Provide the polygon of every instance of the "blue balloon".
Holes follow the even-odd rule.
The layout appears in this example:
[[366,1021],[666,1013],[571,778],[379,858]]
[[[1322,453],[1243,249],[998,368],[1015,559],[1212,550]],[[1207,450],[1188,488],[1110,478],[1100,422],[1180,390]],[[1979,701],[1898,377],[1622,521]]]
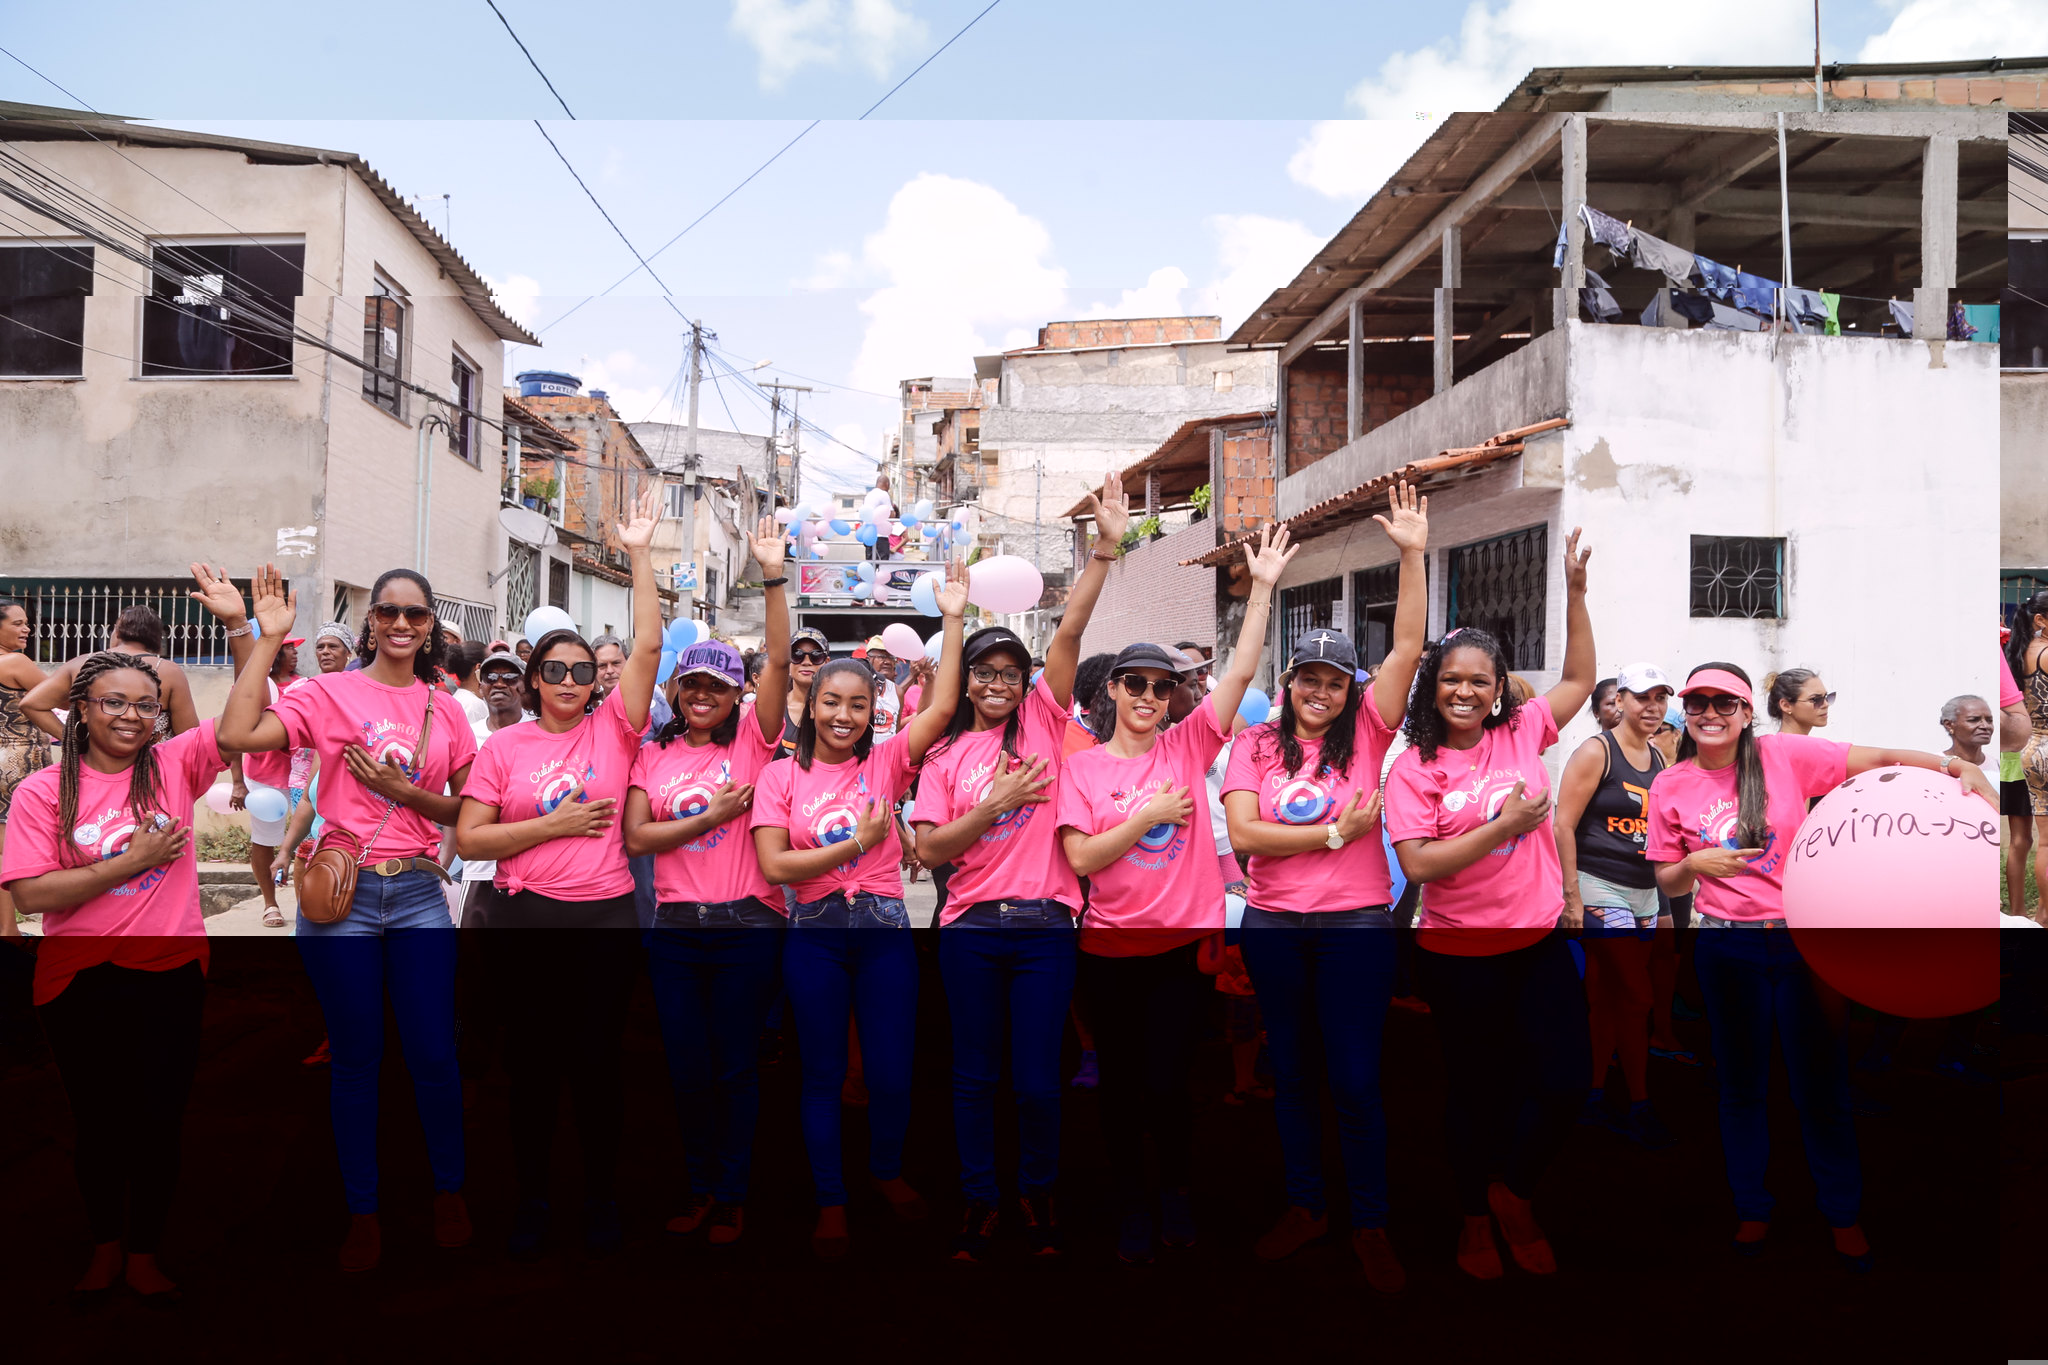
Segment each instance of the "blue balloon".
[[835,518],[827,523],[829,529],[833,534],[842,536],[850,534],[852,528],[851,524],[841,519]]
[[851,595],[857,598],[868,598],[874,593],[874,585],[869,582],[857,582],[851,586],[850,591]]
[[1269,718],[1272,710],[1271,698],[1264,692],[1255,688],[1248,688],[1245,693],[1238,709],[1238,714],[1246,719],[1248,724],[1256,725],[1262,723]]
[[871,525],[864,525],[855,533],[855,537],[862,545],[870,547],[876,544],[878,537],[877,529]]
[[928,538],[937,538],[941,533],[941,528],[936,525],[925,525],[922,529],[924,536]]
[[963,531],[964,527],[960,521],[955,520],[950,523],[950,530],[956,533]]
[[868,561],[861,561],[857,567],[857,575],[863,582],[874,582],[875,572],[872,563]]
[[262,787],[253,789],[245,801],[245,809],[252,818],[268,822],[273,822],[285,819],[289,812],[289,803],[284,793],[273,788]]
[[918,500],[912,509],[912,515],[919,521],[929,520],[934,514],[934,502],[929,499]]
[[678,652],[664,647],[660,657],[656,681],[657,685],[665,684],[674,672],[678,657]]
[[695,631],[695,622],[689,618],[677,618],[669,623],[663,634],[663,649],[679,654],[696,642]]
[[905,514],[901,519],[902,523],[906,528],[915,527],[920,523],[922,519],[913,514]]
[[936,576],[932,574],[920,574],[913,583],[909,596],[912,604],[920,613],[930,617],[937,617],[942,614],[935,598]]

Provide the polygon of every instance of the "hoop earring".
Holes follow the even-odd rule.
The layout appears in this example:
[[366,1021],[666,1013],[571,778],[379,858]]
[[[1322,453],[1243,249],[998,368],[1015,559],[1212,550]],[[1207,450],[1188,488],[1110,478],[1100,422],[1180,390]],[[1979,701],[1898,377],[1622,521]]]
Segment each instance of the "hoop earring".
[[1505,695],[1497,697],[1492,709],[1492,715],[1498,717],[1503,713]]

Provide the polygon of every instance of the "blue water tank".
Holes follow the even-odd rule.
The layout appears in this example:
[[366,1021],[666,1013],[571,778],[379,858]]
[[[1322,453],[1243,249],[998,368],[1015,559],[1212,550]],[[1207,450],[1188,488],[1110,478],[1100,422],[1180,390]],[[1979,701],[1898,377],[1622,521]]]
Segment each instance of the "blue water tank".
[[589,396],[595,399],[602,399],[608,401],[608,392],[601,390],[591,389]]
[[525,398],[545,396],[576,396],[581,393],[582,383],[580,377],[562,372],[544,371],[526,371],[516,375],[520,397]]

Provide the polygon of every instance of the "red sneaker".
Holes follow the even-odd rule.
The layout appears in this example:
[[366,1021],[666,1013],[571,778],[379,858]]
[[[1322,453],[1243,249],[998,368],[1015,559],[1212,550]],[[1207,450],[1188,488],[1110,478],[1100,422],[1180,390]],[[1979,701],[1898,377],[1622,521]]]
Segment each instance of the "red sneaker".
[[1495,1245],[1489,1220],[1484,1216],[1466,1216],[1460,1236],[1456,1258],[1459,1268],[1476,1279],[1483,1280],[1500,1279],[1505,1272]]
[[1292,1255],[1304,1245],[1325,1235],[1328,1227],[1327,1214],[1315,1215],[1303,1206],[1290,1206],[1275,1225],[1254,1244],[1254,1253],[1259,1259],[1271,1261],[1284,1259]]
[[1377,1291],[1389,1294],[1400,1293],[1406,1286],[1405,1271],[1393,1249],[1384,1228],[1358,1228],[1352,1234],[1352,1245],[1360,1261],[1369,1284]]
[[1514,1195],[1503,1182],[1494,1182],[1488,1189],[1488,1202],[1499,1222],[1513,1259],[1526,1272],[1539,1275],[1555,1274],[1557,1268],[1554,1254],[1541,1229],[1534,1220],[1529,1202]]

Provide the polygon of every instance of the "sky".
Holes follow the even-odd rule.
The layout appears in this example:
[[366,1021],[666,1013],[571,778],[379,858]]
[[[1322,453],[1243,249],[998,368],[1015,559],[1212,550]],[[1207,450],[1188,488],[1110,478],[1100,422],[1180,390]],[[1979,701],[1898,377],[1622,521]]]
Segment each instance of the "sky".
[[[486,0],[366,0],[346,8],[112,0],[86,26],[58,6],[11,13],[0,48],[0,99],[91,108],[183,127],[358,152],[448,236],[545,346],[508,348],[506,370],[566,369],[606,392],[627,420],[677,420],[685,316],[714,330],[719,363],[761,382],[811,383],[802,411],[844,445],[805,436],[807,482],[857,488],[897,418],[896,380],[973,373],[973,356],[1033,342],[1038,325],[1061,318],[1219,312],[1229,330],[1297,271],[1450,111],[1493,108],[1533,65],[1803,63],[1813,59],[1812,7],[1804,0],[1722,0],[1710,25],[1690,6],[1601,11],[1567,0],[1505,0],[1446,6],[1301,0],[1266,7],[1192,0],[691,0],[678,4],[496,2],[562,100],[551,93]],[[1822,57],[1829,62],[1934,60],[2048,53],[2048,4],[2038,0],[1822,0]],[[632,258],[530,121],[538,118],[636,248],[650,255],[802,132],[802,138],[690,232],[607,296],[568,310],[636,269]],[[700,394],[702,423],[766,431],[765,397],[747,380],[726,376]]]

